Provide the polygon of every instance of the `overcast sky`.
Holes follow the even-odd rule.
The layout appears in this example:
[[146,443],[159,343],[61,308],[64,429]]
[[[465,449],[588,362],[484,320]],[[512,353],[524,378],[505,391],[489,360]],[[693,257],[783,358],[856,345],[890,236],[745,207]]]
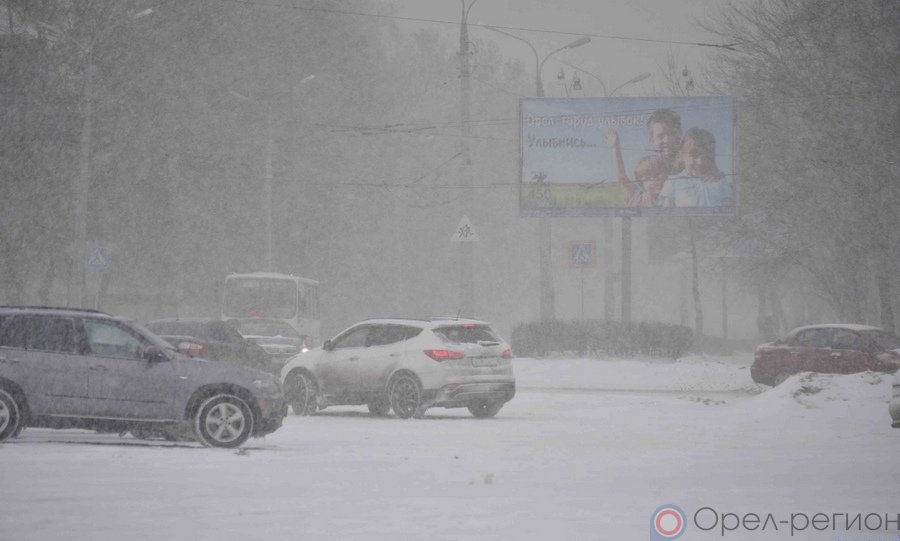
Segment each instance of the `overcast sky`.
[[[524,30],[508,30],[532,42],[542,56],[584,34],[593,38],[590,44],[555,55],[545,66],[543,76],[548,96],[562,95],[562,87],[554,84],[559,68],[571,70],[557,61],[564,60],[601,78],[609,90],[643,72],[658,73],[670,51],[683,63],[695,66],[717,49],[680,43],[721,43],[717,37],[698,28],[695,21],[718,13],[726,3],[719,0],[565,0],[552,2],[533,0],[477,0],[470,13],[469,22]],[[459,23],[461,11],[461,0],[394,0],[399,7],[398,16]],[[507,55],[519,58],[533,66],[534,55],[525,44],[484,29],[472,28],[473,39],[491,39],[503,47]],[[408,21],[399,23],[401,27],[413,29],[420,25],[442,29],[449,36],[458,35],[458,27],[438,23]],[[654,84],[652,79],[634,86],[630,94],[647,94]]]

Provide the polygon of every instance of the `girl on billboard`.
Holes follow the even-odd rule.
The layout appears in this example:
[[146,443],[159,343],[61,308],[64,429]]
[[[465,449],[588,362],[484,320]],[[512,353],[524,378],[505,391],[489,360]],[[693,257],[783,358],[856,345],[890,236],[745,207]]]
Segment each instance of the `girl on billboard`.
[[715,158],[715,138],[709,131],[698,128],[690,128],[684,135],[681,147],[676,156],[675,169],[682,172],[668,177],[659,193],[659,198],[664,207],[728,207],[734,205],[734,193],[730,182],[717,166]]

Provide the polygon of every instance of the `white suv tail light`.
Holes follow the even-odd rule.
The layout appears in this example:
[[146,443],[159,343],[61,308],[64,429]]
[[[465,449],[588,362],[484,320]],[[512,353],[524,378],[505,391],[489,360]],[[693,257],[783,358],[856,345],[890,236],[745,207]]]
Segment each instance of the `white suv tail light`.
[[440,362],[448,360],[456,360],[464,358],[466,356],[461,352],[444,349],[430,349],[423,352],[429,357],[436,361]]

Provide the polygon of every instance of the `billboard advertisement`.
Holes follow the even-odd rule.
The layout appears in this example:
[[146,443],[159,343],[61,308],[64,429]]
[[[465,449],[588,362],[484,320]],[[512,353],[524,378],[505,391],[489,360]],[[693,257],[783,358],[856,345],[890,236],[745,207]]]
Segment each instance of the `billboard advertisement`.
[[522,216],[736,216],[738,195],[735,179],[734,112],[732,98],[723,96],[698,96],[694,97],[629,98],[526,98],[520,100],[520,211]]

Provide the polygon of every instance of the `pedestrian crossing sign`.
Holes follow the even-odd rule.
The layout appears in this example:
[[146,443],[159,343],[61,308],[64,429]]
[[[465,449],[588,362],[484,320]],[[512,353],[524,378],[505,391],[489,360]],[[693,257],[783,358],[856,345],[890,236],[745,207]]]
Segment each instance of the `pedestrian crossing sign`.
[[102,269],[108,267],[110,253],[108,245],[104,245],[90,240],[87,247],[87,259],[86,263],[89,268]]
[[468,216],[464,215],[458,225],[451,237],[451,242],[477,242],[480,240],[478,234],[475,229]]
[[569,261],[571,266],[577,268],[583,268],[594,267],[596,264],[596,246],[595,241],[571,241],[569,244]]

